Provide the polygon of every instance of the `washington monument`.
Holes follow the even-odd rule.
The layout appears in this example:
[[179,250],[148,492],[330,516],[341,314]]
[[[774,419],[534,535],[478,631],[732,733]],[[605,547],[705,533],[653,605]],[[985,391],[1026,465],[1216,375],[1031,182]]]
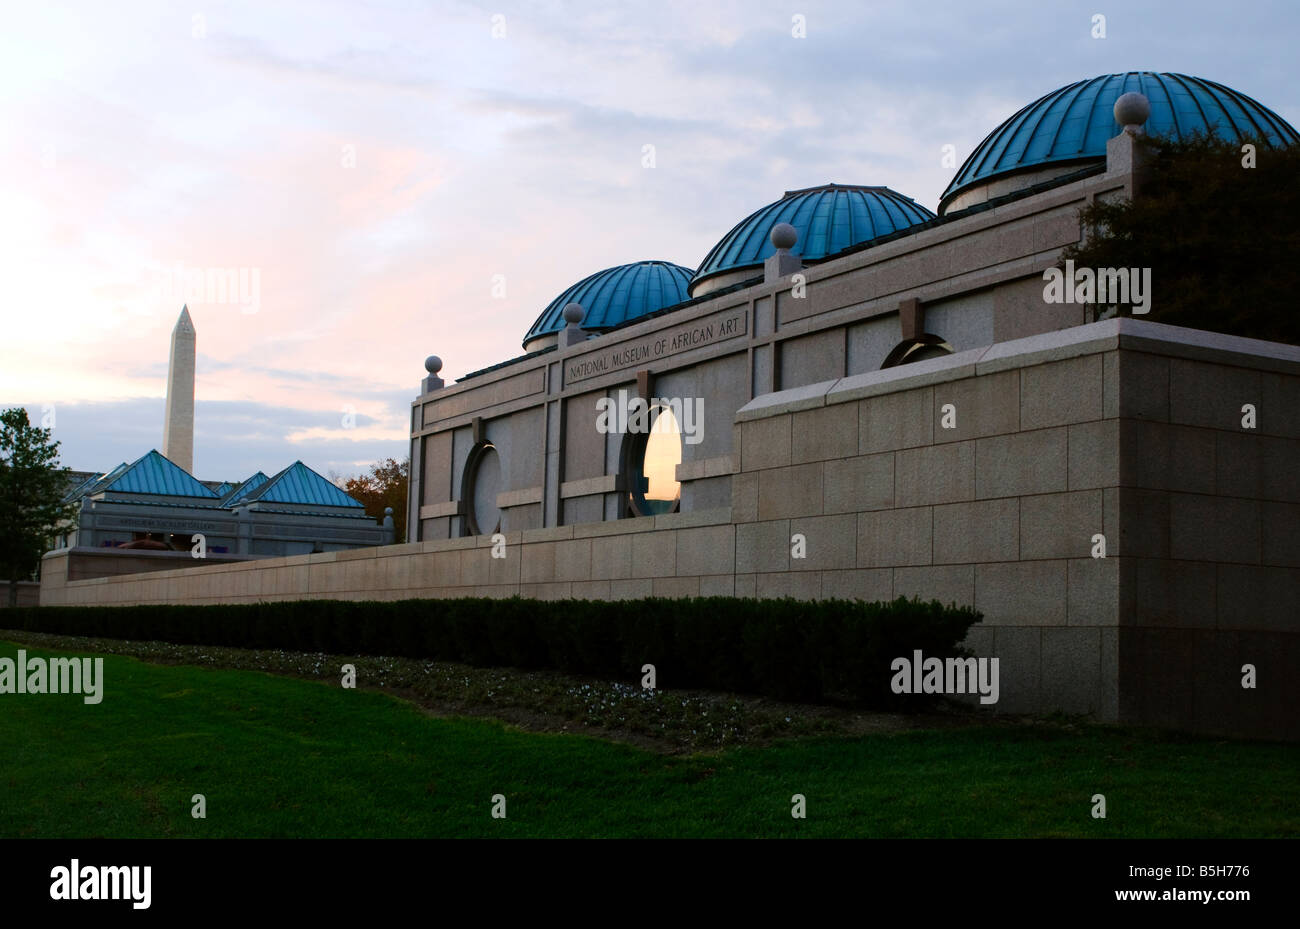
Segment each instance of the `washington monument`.
[[172,332],[162,451],[165,457],[189,473],[193,473],[194,387],[195,379],[196,333],[186,305],[185,305]]

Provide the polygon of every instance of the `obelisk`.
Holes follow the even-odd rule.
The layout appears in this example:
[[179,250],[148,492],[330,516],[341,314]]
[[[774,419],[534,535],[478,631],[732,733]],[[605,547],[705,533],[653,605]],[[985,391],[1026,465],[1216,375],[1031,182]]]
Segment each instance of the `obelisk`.
[[164,456],[190,474],[193,469],[194,391],[195,378],[196,333],[186,305],[184,306],[172,333],[162,452]]

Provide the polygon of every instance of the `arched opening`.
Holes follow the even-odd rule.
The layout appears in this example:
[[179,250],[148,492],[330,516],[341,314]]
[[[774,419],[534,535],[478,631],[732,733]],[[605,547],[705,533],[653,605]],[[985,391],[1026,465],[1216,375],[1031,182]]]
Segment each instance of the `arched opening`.
[[681,426],[669,405],[659,404],[650,409],[648,430],[628,433],[624,439],[621,469],[626,489],[624,511],[627,516],[654,516],[678,511],[680,505],[681,485],[676,476],[676,468],[682,462],[683,436]]
[[468,457],[463,478],[461,499],[465,502],[464,535],[492,534],[501,530],[502,514],[496,502],[502,487],[502,473],[500,457],[495,446],[485,442],[475,446]]
[[940,336],[927,333],[916,339],[910,339],[899,343],[889,354],[881,365],[881,369],[893,367],[927,359],[941,357],[954,353],[955,349]]

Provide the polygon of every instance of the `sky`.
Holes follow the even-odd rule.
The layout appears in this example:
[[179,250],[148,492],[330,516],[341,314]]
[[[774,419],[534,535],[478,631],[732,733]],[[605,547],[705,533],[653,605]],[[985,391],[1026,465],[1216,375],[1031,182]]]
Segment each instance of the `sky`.
[[[519,355],[523,334],[554,296],[590,273],[632,260],[663,259],[694,268],[734,223],[788,191],[831,182],[886,185],[933,209],[955,170],[942,159],[951,144],[958,166],[992,129],[1028,102],[1072,81],[1123,70],[1177,71],[1216,80],[1253,97],[1300,126],[1294,51],[1300,4],[1140,2],[803,2],[415,2],[408,1],[97,2],[9,4],[0,36],[0,275],[7,296],[0,314],[0,407],[24,406],[59,439],[63,465],[102,471],[161,446],[170,330],[187,302],[197,333],[195,476],[232,481],[301,460],[321,473],[347,476],[406,452],[410,410],[429,354],[442,356],[447,380]],[[212,282],[190,300],[187,273]],[[1105,37],[1094,37],[1096,13],[1105,16]]]

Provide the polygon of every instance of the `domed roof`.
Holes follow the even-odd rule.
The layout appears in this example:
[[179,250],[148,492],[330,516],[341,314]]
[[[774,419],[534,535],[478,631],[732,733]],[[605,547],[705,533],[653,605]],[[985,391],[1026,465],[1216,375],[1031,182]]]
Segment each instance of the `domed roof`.
[[935,214],[911,199],[885,187],[874,187],[828,184],[824,186],[786,192],[781,199],[750,214],[727,233],[707,255],[692,280],[692,289],[703,280],[725,272],[752,267],[761,267],[765,259],[776,252],[768,236],[775,224],[784,222],[794,226],[798,233],[798,240],[791,252],[810,262],[820,260],[853,246],[934,218]]
[[692,274],[691,269],[663,261],[641,261],[609,268],[595,273],[572,285],[553,300],[539,316],[524,338],[524,345],[543,335],[560,332],[566,326],[562,311],[570,303],[579,303],[585,312],[581,325],[583,329],[605,330],[687,300],[687,286]]
[[1218,83],[1177,73],[1125,72],[1082,80],[1049,93],[1025,107],[990,133],[968,158],[945,191],[940,202],[940,213],[960,193],[990,180],[1047,165],[1105,158],[1107,141],[1122,131],[1113,116],[1113,104],[1122,93],[1137,92],[1148,97],[1151,112],[1144,129],[1149,134],[1181,136],[1197,130],[1216,133],[1230,139],[1261,135],[1271,144],[1288,144],[1300,140],[1296,130],[1282,118],[1253,99]]

